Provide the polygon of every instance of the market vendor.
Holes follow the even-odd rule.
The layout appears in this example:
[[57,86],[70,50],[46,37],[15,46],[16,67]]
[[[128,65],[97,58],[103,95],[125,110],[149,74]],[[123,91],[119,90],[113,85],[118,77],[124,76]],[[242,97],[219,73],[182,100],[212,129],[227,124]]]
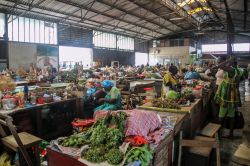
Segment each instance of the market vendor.
[[170,71],[166,71],[168,72],[164,75],[162,85],[162,92],[161,96],[163,97],[166,93],[167,91],[171,89],[175,86],[177,82],[173,75]]
[[194,70],[192,66],[189,66],[188,70],[185,75],[184,78],[185,80],[194,79],[200,79],[201,78],[199,73],[195,71]]
[[106,93],[100,87],[98,82],[95,82],[91,80],[89,80],[86,84],[85,86],[87,90],[83,101],[84,107],[84,113],[83,113],[85,118],[92,118],[93,116],[93,111],[96,107],[100,106],[99,102],[97,101],[101,98],[105,97],[106,95]]
[[110,110],[117,110],[122,109],[121,98],[121,94],[119,89],[115,87],[113,82],[109,80],[105,80],[102,82],[102,86],[107,93],[107,95],[103,98],[99,99],[99,102],[103,104],[96,108],[95,109],[94,111],[105,110],[103,111]]

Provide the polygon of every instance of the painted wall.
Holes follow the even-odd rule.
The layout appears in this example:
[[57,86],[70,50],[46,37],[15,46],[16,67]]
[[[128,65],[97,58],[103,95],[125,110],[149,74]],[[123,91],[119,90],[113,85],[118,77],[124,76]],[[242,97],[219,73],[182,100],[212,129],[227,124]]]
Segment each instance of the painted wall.
[[135,65],[135,52],[121,51],[114,50],[100,49],[93,49],[93,61],[100,61],[103,66],[109,65],[108,66],[112,65],[111,64],[111,61],[119,61],[119,64],[122,65]]
[[[46,52],[50,52],[47,50],[51,50],[50,47],[54,47],[56,48],[52,51],[54,52],[58,52],[58,46],[54,46],[38,44],[30,43],[29,43],[10,42],[9,42],[8,46],[9,56],[9,68],[16,69],[20,66],[26,68],[24,69],[29,69],[30,64],[32,63],[36,64],[37,62],[37,56],[51,56]],[[58,55],[56,55],[56,56],[58,60]]]
[[29,69],[30,64],[32,63],[36,63],[37,57],[36,53],[37,49],[37,44],[26,43],[10,42],[9,43],[9,68],[13,69],[17,69],[20,66],[26,68],[24,69]]
[[182,64],[184,64],[188,62],[189,55],[190,51],[190,47],[188,46],[182,46],[178,47],[162,47],[150,48],[149,50],[149,54],[151,58],[154,57],[157,59],[180,59]]

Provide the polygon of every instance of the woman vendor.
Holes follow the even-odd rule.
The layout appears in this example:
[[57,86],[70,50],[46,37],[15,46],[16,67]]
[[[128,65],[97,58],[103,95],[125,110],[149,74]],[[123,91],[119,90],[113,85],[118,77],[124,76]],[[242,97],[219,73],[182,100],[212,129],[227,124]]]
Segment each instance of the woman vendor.
[[95,109],[94,111],[105,110],[117,110],[122,109],[121,98],[121,94],[119,89],[115,87],[114,88],[114,83],[109,80],[105,80],[102,82],[102,86],[107,93],[107,95],[103,98],[99,99],[99,102],[103,104],[96,108]]
[[97,106],[101,106],[100,105],[98,101],[101,97],[102,98],[106,96],[106,92],[104,92],[98,82],[94,82],[93,80],[88,80],[88,81],[85,86],[87,89],[86,94],[83,101],[84,109],[83,116],[86,118],[92,118],[93,116],[93,111]]
[[200,79],[200,74],[198,72],[194,71],[193,67],[191,66],[189,66],[188,70],[185,75],[184,78],[185,80],[194,79]]
[[174,77],[172,73],[170,71],[166,71],[168,72],[164,75],[163,79],[162,88],[162,92],[161,96],[164,97],[164,96],[167,92],[168,91],[173,88],[176,84],[177,82]]

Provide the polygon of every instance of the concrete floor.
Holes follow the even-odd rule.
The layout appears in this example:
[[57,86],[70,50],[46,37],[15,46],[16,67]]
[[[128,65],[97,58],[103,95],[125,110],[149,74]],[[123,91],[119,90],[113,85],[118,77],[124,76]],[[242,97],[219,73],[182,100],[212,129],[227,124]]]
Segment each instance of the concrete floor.
[[[241,99],[243,103],[242,107],[238,109],[243,113],[243,114],[245,121],[245,126],[243,130],[235,130],[234,134],[234,138],[233,140],[227,139],[223,139],[220,141],[221,149],[221,158],[222,166],[239,166],[241,165],[236,162],[238,161],[234,161],[233,158],[234,153],[238,147],[243,141],[243,136],[242,138],[243,133],[241,132],[245,131],[249,131],[250,133],[250,86],[248,86],[248,81],[244,82],[242,82],[240,86],[241,98]],[[225,130],[225,132],[229,132],[227,131]],[[250,153],[249,156],[250,158]]]

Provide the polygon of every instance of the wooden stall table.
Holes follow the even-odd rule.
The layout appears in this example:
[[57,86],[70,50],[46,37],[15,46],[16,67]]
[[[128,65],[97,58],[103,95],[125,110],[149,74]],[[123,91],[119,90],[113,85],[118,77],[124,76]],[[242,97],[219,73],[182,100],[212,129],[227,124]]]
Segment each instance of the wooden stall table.
[[178,110],[176,109],[160,108],[154,107],[153,108],[152,103],[149,102],[141,106],[138,106],[137,108],[151,111],[164,112],[168,112],[169,115],[177,116],[180,114],[187,114],[187,117],[183,123],[183,126],[182,126],[184,134],[187,136],[191,137],[194,135],[196,130],[200,128],[200,115],[202,112],[202,99],[196,99],[194,103],[190,103],[192,104],[190,106],[182,107]]
[[158,94],[160,94],[157,96],[160,96],[162,88],[162,85],[163,79],[155,79],[145,78],[144,81],[154,81],[155,83],[155,89],[157,93]]
[[[178,114],[176,120],[174,129],[167,134],[153,150],[154,154],[154,157],[151,163],[152,166],[170,166],[173,164],[172,157],[173,143],[175,135],[176,134],[181,130],[182,123],[184,122],[187,117],[187,114]],[[85,164],[70,156],[59,152],[49,148],[48,151],[48,166],[59,166],[63,165],[86,166]],[[165,117],[169,115],[171,115],[167,112],[159,112],[160,117]]]
[[[73,119],[79,116],[79,111],[80,103],[78,98],[73,98],[65,100],[57,101],[49,103],[33,105],[29,107],[21,108],[16,108],[12,110],[0,110],[0,113],[6,115],[12,116],[14,120],[14,124],[21,130],[25,130],[24,128],[28,126],[18,126],[18,122],[19,123],[27,125],[31,125],[32,129],[31,133],[39,137],[47,140],[51,139],[56,138],[67,133],[70,133],[72,130],[71,123]],[[47,113],[49,116],[49,120],[45,123],[43,116]],[[28,124],[27,119],[31,120],[32,124]],[[23,117],[18,120],[15,119],[19,116]],[[47,131],[45,131],[45,126],[47,126]]]

